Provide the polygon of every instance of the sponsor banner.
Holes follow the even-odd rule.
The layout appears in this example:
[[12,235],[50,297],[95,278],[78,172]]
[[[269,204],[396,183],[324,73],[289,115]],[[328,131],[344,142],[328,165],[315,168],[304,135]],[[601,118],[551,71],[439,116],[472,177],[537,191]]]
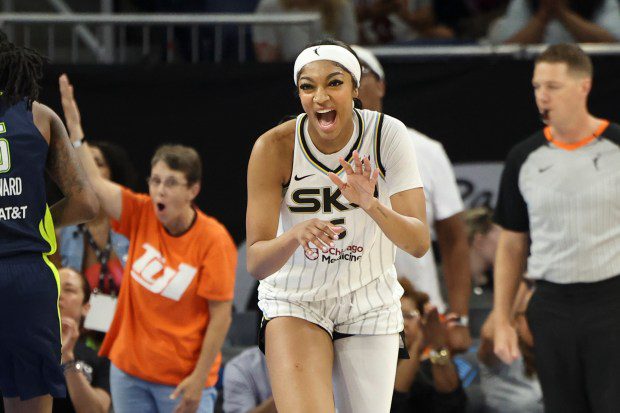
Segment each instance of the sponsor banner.
[[471,162],[469,163],[460,163],[454,165],[454,171],[456,176],[459,189],[466,209],[482,206],[494,207],[497,199],[497,194],[503,166],[503,162]]

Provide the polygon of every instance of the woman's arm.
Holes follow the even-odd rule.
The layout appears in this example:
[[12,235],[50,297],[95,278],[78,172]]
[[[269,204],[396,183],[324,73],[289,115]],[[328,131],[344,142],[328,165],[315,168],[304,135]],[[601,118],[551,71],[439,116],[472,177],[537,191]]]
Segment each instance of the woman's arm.
[[194,412],[199,406],[203,390],[212,365],[216,357],[220,351],[232,321],[232,301],[215,301],[211,300],[208,302],[209,310],[209,323],[207,327],[199,357],[193,372],[179,384],[170,397],[174,399],[182,394],[182,399],[174,412]]
[[[292,146],[287,144],[287,136],[294,136],[294,121],[290,121],[268,132],[257,140],[251,155],[248,168],[248,201],[246,217],[247,255],[247,270],[256,278],[260,280],[274,273],[282,267],[300,245],[307,251],[311,242],[320,248],[327,246],[332,242],[329,237],[336,237],[340,231],[329,222],[314,219],[303,222],[276,237],[283,187],[290,172],[292,161]],[[282,171],[289,171],[288,175]]]
[[[87,144],[84,142],[74,151],[76,152],[89,180],[93,187],[107,215],[116,220],[120,220],[122,209],[122,193],[121,186],[110,181],[102,177]],[[81,119],[78,106],[74,97],[74,90],[67,77],[64,73],[59,80],[62,104],[71,142],[76,142],[84,139],[84,134],[81,123]]]

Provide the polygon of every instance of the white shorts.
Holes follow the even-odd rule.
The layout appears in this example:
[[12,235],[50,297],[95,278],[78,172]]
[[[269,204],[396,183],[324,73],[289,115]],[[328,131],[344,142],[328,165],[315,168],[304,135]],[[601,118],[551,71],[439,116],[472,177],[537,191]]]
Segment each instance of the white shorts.
[[333,337],[334,333],[357,335],[384,335],[397,333],[403,331],[403,320],[400,302],[403,291],[395,276],[394,272],[389,271],[361,288],[341,297],[333,298],[317,301],[301,301],[270,297],[268,292],[259,291],[259,306],[266,320],[284,316],[296,317],[306,320],[323,328]]

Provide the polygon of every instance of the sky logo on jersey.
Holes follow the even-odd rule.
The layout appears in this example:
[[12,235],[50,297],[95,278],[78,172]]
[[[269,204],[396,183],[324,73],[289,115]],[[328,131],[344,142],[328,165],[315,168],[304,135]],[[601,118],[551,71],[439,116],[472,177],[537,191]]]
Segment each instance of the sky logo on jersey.
[[145,251],[143,255],[134,262],[131,271],[132,278],[148,290],[154,293],[178,302],[191,283],[197,273],[197,269],[189,265],[182,263],[179,265],[177,271],[173,268],[165,266],[165,259],[158,250],[147,243],[143,243],[143,247]]
[[346,205],[340,202],[341,192],[338,188],[326,187],[321,188],[301,188],[294,191],[291,197],[296,206],[287,205],[288,209],[293,213],[314,213],[322,211],[324,213],[330,213],[335,210],[340,211],[346,211],[359,208],[359,205],[351,204]]

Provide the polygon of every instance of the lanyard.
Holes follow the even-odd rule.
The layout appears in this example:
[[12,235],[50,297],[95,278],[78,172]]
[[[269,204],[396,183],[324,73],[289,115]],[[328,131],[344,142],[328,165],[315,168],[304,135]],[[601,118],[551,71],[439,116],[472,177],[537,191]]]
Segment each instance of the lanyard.
[[116,288],[113,278],[108,270],[108,264],[111,254],[112,249],[111,238],[111,234],[108,234],[108,241],[103,249],[99,248],[91,234],[84,224],[79,224],[78,227],[81,233],[83,233],[86,238],[86,240],[95,253],[96,259],[101,265],[97,291],[99,292],[103,292],[105,287],[105,280],[107,275],[110,291],[114,296]]

